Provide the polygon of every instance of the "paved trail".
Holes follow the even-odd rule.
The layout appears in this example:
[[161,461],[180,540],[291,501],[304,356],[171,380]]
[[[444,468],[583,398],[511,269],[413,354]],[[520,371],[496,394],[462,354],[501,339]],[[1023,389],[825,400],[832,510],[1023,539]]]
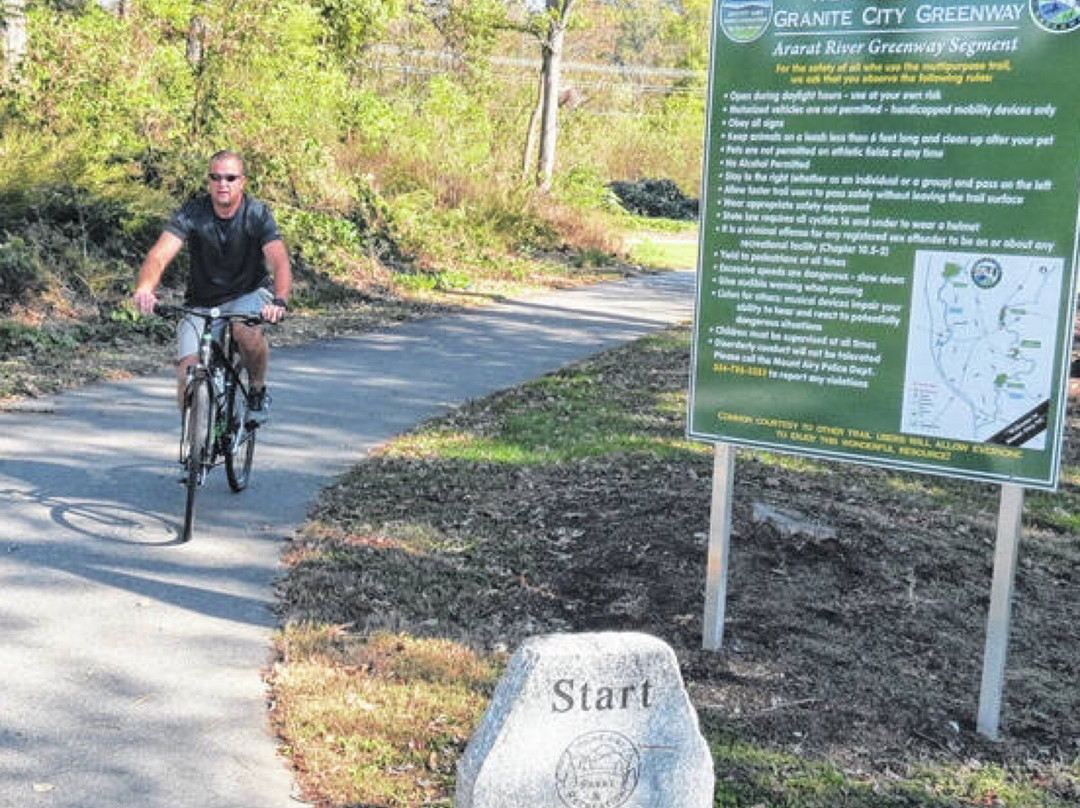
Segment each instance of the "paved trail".
[[282,539],[300,524],[318,491],[371,448],[422,420],[465,401],[543,374],[576,359],[692,316],[693,273],[680,272],[534,298],[462,316],[440,317],[358,337],[276,352],[272,370],[273,420],[262,436],[250,489],[233,496],[221,470],[212,475],[199,494],[195,539],[185,546],[175,543],[184,497],[175,462],[177,424],[171,378],[167,373],[33,402],[0,416],[0,808],[296,808],[291,779],[269,731],[261,672],[268,662],[274,619],[270,610]]

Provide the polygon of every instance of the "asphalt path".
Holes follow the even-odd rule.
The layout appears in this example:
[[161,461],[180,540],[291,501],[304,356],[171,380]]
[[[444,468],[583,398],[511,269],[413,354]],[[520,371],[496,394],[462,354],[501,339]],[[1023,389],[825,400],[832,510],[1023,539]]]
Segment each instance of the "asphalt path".
[[88,387],[70,394],[35,400],[0,413],[0,808],[297,808],[292,779],[270,730],[263,674],[271,661],[273,588],[283,543],[302,522],[317,492],[382,442],[465,401],[523,381],[692,316],[694,275],[677,271],[525,299],[461,315],[431,318],[364,335],[275,352],[271,367],[272,420],[261,433],[251,485],[239,496],[230,492],[222,469],[214,471],[198,495],[194,540],[177,543],[184,497],[176,462],[178,424],[171,373]]

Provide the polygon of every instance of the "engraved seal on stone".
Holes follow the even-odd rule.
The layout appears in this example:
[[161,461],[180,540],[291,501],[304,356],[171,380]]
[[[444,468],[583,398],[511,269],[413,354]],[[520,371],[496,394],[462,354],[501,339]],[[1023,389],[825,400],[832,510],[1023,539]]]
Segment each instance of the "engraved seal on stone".
[[617,808],[625,803],[637,788],[640,774],[640,756],[634,743],[618,732],[597,731],[580,736],[569,745],[561,756],[556,769],[556,784],[559,797],[570,808]]

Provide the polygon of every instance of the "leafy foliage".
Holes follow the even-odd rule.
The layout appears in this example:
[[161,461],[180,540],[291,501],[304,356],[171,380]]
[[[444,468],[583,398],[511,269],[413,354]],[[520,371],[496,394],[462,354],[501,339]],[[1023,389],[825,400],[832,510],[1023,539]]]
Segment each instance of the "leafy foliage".
[[390,22],[401,14],[403,4],[398,0],[316,0],[314,5],[319,14],[333,50],[338,57],[346,62],[356,59],[368,45],[378,40],[385,32]]
[[628,212],[644,216],[682,220],[696,219],[698,215],[698,200],[686,197],[672,180],[658,179],[645,179],[635,182],[613,182],[610,186]]
[[39,261],[28,249],[24,241],[17,239],[5,244],[0,245],[0,311],[8,310],[16,303],[24,302],[30,294],[43,292],[47,285],[47,280]]

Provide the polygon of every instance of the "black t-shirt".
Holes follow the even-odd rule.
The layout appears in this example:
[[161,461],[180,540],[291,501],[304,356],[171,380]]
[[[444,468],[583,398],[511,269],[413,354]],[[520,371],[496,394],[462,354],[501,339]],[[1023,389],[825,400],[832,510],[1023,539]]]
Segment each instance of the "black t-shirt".
[[262,251],[265,245],[282,237],[268,205],[245,195],[235,215],[230,219],[222,219],[215,214],[208,194],[185,203],[164,228],[186,242],[189,250],[190,268],[186,297],[188,305],[214,306],[248,293],[268,284],[269,278]]

